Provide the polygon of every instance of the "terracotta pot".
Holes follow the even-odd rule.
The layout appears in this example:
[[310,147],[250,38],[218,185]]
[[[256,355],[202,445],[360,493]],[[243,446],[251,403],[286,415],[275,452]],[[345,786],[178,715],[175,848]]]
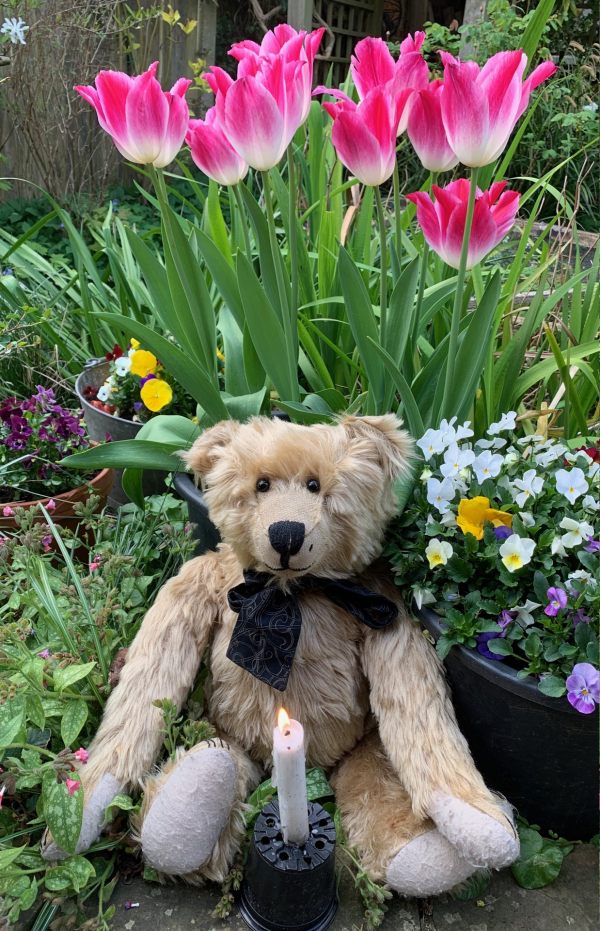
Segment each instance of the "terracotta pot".
[[[80,521],[74,510],[74,504],[85,501],[92,492],[100,497],[100,508],[104,507],[114,480],[113,469],[103,469],[89,481],[67,492],[51,496],[56,503],[56,509],[51,512],[52,521],[60,526],[64,526],[74,530]],[[18,508],[27,509],[38,509],[40,515],[35,518],[36,522],[42,522],[44,518],[39,508],[40,503],[47,507],[50,497],[31,500],[12,502],[7,502],[0,504],[0,530],[16,530],[17,526],[13,516],[6,517],[2,515],[2,509],[9,507],[14,510]]]

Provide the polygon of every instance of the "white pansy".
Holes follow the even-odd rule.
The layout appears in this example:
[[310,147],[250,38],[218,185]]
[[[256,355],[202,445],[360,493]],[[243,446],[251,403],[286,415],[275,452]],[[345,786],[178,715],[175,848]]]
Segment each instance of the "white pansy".
[[428,589],[416,587],[413,591],[413,598],[416,606],[419,610],[424,605],[436,603],[436,599],[432,592]]
[[588,466],[594,461],[584,450],[581,450],[577,452],[572,452],[570,451],[566,452],[564,457],[566,461],[573,464],[579,460],[583,459],[584,463]]
[[25,34],[29,29],[29,28],[20,16],[18,19],[15,17],[6,17],[0,30],[0,33],[7,35],[12,44],[20,44],[25,45]]
[[461,440],[470,438],[474,436],[474,432],[471,428],[471,421],[467,421],[462,425],[458,426],[455,431],[455,441],[460,442]]
[[600,499],[595,498],[591,495],[587,495],[581,501],[582,506],[585,510],[589,510],[600,511]]
[[474,434],[470,427],[470,421],[464,422],[466,423],[455,428],[456,416],[449,421],[445,419],[441,421],[439,429],[443,436],[445,447],[466,438],[472,437]]
[[112,394],[112,390],[111,386],[105,383],[98,390],[97,395],[97,399],[102,402],[107,402]]
[[441,540],[437,538],[433,538],[429,542],[425,550],[425,554],[431,569],[441,565],[446,565],[453,553],[453,549],[450,543]]
[[443,431],[441,429],[437,430],[430,428],[426,432],[420,439],[416,441],[416,445],[420,448],[426,461],[429,461],[433,455],[443,452],[447,445],[444,441]]
[[503,414],[498,422],[491,423],[487,431],[487,435],[494,436],[501,432],[508,430],[514,430],[516,425],[516,418],[517,414],[514,410],[504,414]]
[[439,523],[445,527],[449,528],[453,528],[458,526],[455,515],[451,510],[447,510],[440,518]]
[[530,562],[536,546],[535,541],[526,538],[522,538],[514,532],[502,545],[499,550],[502,561],[507,570],[511,573],[517,571]]
[[538,448],[534,456],[534,460],[535,464],[542,467],[546,467],[558,459],[564,456],[564,454],[567,450],[567,447],[561,444],[553,444],[544,449]]
[[476,441],[475,446],[478,449],[490,449],[497,450],[501,449],[507,445],[507,439],[500,437],[496,437],[492,440],[480,439]]
[[477,479],[480,484],[485,480],[489,478],[494,478],[499,475],[504,461],[502,456],[493,453],[488,450],[485,450],[477,456],[473,462],[472,466]]
[[588,476],[591,478],[595,478],[600,471],[600,462],[596,461],[592,461],[592,463],[589,467],[588,472]]
[[567,556],[567,553],[564,547],[562,542],[562,538],[558,536],[554,536],[551,542],[551,551],[552,555],[558,555],[561,557]]
[[535,520],[532,513],[528,512],[522,512],[519,512],[519,516],[522,522],[525,527],[530,528],[535,526]]
[[522,508],[531,497],[535,497],[539,494],[543,487],[544,481],[542,477],[538,476],[535,470],[532,469],[525,472],[522,479],[515,479],[511,490],[514,500],[518,506]]
[[561,540],[563,547],[567,549],[582,545],[585,542],[593,537],[594,531],[592,525],[584,521],[579,521],[566,517],[560,522],[559,527],[568,531],[566,534],[562,535]]
[[527,599],[524,605],[516,606],[510,610],[517,612],[516,620],[526,626],[529,626],[535,622],[532,612],[541,607],[540,603],[536,603]]
[[450,503],[455,496],[456,490],[452,482],[447,479],[441,481],[435,478],[432,478],[427,481],[427,501],[432,505],[438,509],[442,515],[448,511]]
[[591,574],[585,570],[578,570],[569,574],[566,584],[566,586],[569,591],[573,591],[574,587],[571,583],[574,581],[579,581],[591,587],[596,587],[597,581]]
[[556,484],[556,488],[559,493],[565,497],[573,504],[579,496],[585,494],[588,490],[589,486],[582,471],[579,467],[575,467],[569,470],[560,469],[555,473]]
[[547,442],[543,436],[536,434],[532,434],[517,439],[516,441],[517,445],[521,446],[525,446],[529,444],[534,444],[540,448],[542,444]]
[[126,375],[130,370],[132,362],[131,358],[128,356],[122,356],[115,360],[115,369],[117,376],[122,377]]
[[457,443],[453,443],[447,450],[444,455],[444,460],[440,470],[442,474],[445,478],[456,477],[460,477],[461,470],[465,469],[471,465],[475,458],[475,453],[469,449],[461,449]]
[[420,475],[420,480],[425,483],[428,479],[432,477],[433,473],[431,469],[427,468],[423,469],[423,470]]

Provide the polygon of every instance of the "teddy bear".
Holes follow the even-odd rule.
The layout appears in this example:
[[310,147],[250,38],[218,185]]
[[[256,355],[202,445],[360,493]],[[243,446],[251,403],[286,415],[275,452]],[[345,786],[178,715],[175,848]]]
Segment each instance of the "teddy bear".
[[[217,550],[192,559],[160,591],[131,646],[118,683],[110,695],[86,765],[79,770],[86,801],[77,852],[85,851],[100,835],[107,806],[118,792],[141,788],[144,797],[132,827],[146,863],[168,878],[224,880],[244,834],[245,799],[272,767],[272,730],[281,705],[304,725],[307,765],[324,768],[330,778],[349,844],[357,849],[370,876],[406,896],[430,896],[455,886],[479,868],[502,868],[516,859],[520,847],[509,804],[486,787],[458,727],[441,666],[433,648],[406,609],[385,566],[379,564],[385,528],[395,512],[394,484],[409,470],[414,447],[396,415],[345,417],[333,423],[306,426],[260,416],[243,423],[224,421],[204,431],[183,457],[203,485],[210,516],[223,539]],[[218,734],[155,768],[163,736],[161,711],[152,703],[167,698],[182,708],[204,658],[209,671],[206,689],[208,717]],[[50,836],[43,846],[48,860],[64,856]]]

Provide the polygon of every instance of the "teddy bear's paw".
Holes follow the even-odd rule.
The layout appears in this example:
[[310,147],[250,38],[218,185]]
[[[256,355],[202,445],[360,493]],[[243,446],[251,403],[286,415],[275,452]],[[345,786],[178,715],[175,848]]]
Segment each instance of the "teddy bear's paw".
[[214,747],[188,753],[177,764],[157,793],[143,821],[140,838],[144,857],[147,863],[160,872],[173,875],[181,875],[195,871],[208,861],[220,835],[227,824],[235,798],[236,769],[234,761],[227,749]]
[[[122,784],[110,774],[104,774],[88,797],[86,792],[80,835],[75,851],[76,854],[84,852],[96,841],[101,832],[104,822],[106,810],[114,798],[123,788]],[[64,859],[71,855],[62,850],[53,839],[50,833],[47,829],[43,836],[41,846],[41,854],[47,861],[56,861]]]
[[506,800],[498,800],[496,817],[486,814],[468,803],[453,796],[439,792],[434,795],[429,812],[439,830],[457,849],[461,855],[475,866],[498,869],[508,866],[517,859],[520,849],[519,839],[512,816],[512,806]]
[[454,846],[434,828],[417,837],[401,848],[388,865],[386,873],[386,882],[401,895],[411,897],[424,897],[439,894],[450,889],[470,876],[476,868],[462,858]]

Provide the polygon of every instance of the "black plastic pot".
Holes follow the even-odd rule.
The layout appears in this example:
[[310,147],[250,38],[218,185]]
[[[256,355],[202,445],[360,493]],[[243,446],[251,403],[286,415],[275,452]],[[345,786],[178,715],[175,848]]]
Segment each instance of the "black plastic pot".
[[173,482],[178,495],[187,502],[189,518],[194,525],[194,536],[197,541],[196,555],[200,555],[208,550],[216,550],[221,538],[217,529],[210,519],[202,491],[196,487],[191,477],[185,473],[174,473]]
[[[502,792],[528,821],[572,840],[587,840],[598,831],[598,783],[597,779],[598,745],[598,710],[585,716],[571,707],[565,698],[553,698],[543,695],[532,678],[519,679],[515,671],[501,662],[492,661],[465,647],[453,647],[444,662],[460,727],[468,741],[475,761],[490,788]],[[425,607],[418,614],[423,624],[436,641],[445,629],[443,619]]]

